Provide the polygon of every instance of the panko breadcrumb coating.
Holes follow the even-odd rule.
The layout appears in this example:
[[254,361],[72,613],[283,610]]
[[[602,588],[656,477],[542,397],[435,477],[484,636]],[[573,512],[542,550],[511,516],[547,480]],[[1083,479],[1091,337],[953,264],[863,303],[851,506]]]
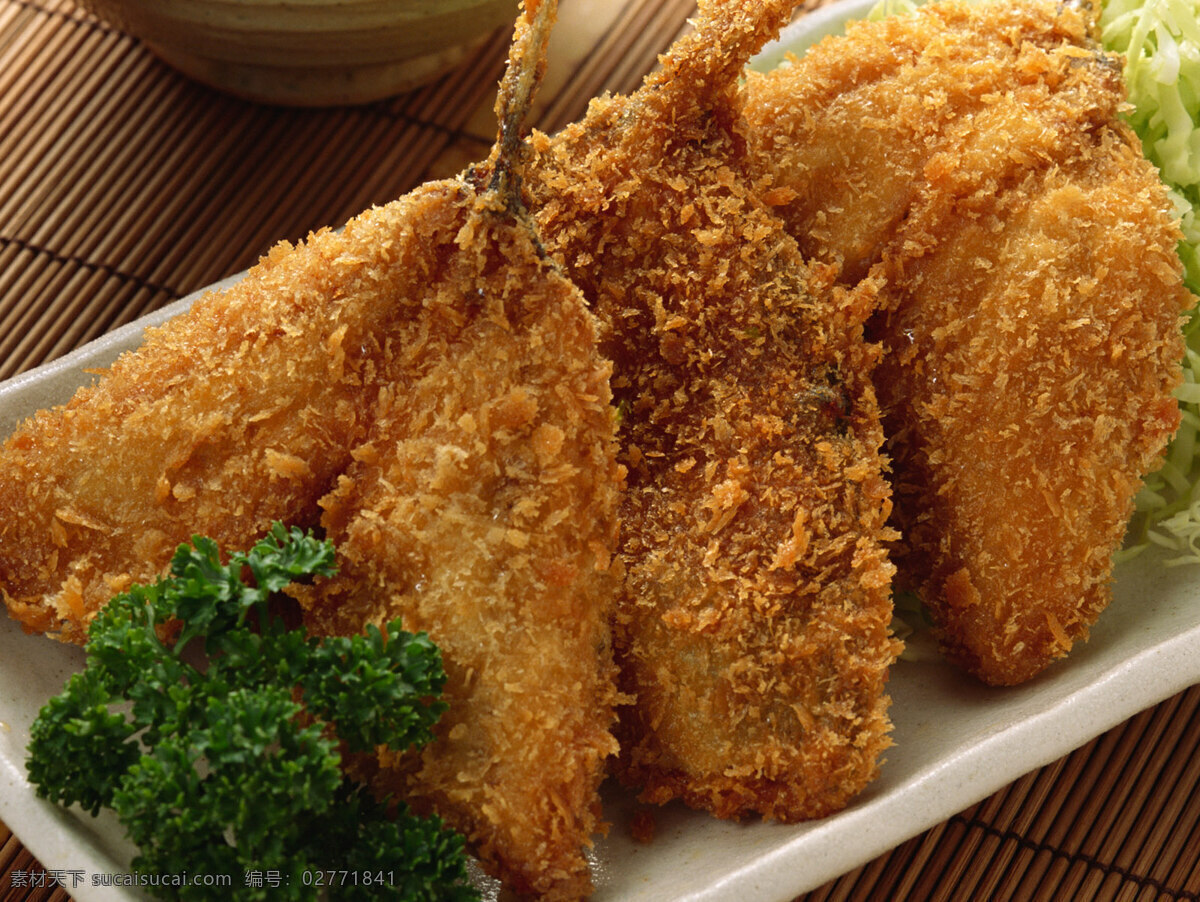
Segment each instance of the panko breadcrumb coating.
[[1014,684],[1030,679],[1082,639],[1110,598],[1111,568],[1144,473],[1152,469],[1180,419],[1172,391],[1181,379],[1180,316],[1191,303],[1174,249],[1179,236],[1163,186],[1118,114],[1125,95],[1119,59],[1102,53],[1090,37],[1091,19],[1077,8],[1030,1],[981,5],[931,4],[914,15],[855,25],[845,38],[828,39],[791,66],[749,81],[748,113],[761,159],[775,165],[788,224],[813,256],[841,266],[849,284],[868,273],[884,282],[880,313],[867,328],[885,350],[875,377],[895,472],[896,522],[902,533],[897,584],[917,591],[930,609],[947,656],[990,684]]
[[323,524],[339,549],[339,575],[302,600],[313,632],[349,633],[402,616],[406,629],[427,631],[443,652],[449,677],[444,694],[451,706],[417,761],[385,753],[371,783],[381,794],[396,793],[424,809],[431,808],[468,837],[476,854],[510,886],[546,899],[581,899],[591,890],[583,849],[598,826],[597,788],[616,743],[610,732],[616,689],[607,627],[616,582],[607,570],[615,537],[619,483],[608,384],[609,367],[597,357],[593,322],[574,288],[540,258],[528,231],[486,192],[457,196],[428,240],[450,251],[448,264],[430,280],[423,339],[413,346],[412,384],[380,398],[375,424],[337,488],[325,501]]
[[518,26],[510,71],[500,95],[501,133],[493,158],[462,179],[435,182],[295,247],[281,245],[232,288],[201,298],[188,313],[164,325],[64,406],[30,418],[0,450],[0,587],[11,612],[28,627],[82,642],[90,616],[118,590],[158,575],[178,544],[199,532],[230,548],[252,544],[277,520],[304,528],[321,524],[338,545],[340,576],[319,587],[295,587],[311,629],[349,633],[402,616],[408,629],[426,630],[441,648],[450,681],[438,738],[416,762],[381,751],[373,782],[382,793],[398,788],[466,834],[484,867],[515,889],[549,899],[581,899],[592,887],[583,849],[599,827],[598,787],[617,744],[611,732],[617,695],[609,635],[617,509],[624,472],[617,461],[609,363],[598,354],[595,321],[579,292],[545,256],[520,201],[521,121],[541,71],[555,4],[530,2]]
[[824,267],[809,269],[760,194],[765,186],[753,180],[739,109],[738,81],[746,60],[789,18],[791,2],[703,2],[697,26],[661,59],[662,66],[635,94],[594,100],[585,119],[552,138],[534,134],[536,161],[527,178],[540,233],[586,295],[602,324],[602,349],[614,359],[613,389],[621,411],[622,458],[629,470],[619,558],[625,570],[614,634],[623,687],[637,703],[620,709],[621,777],[654,803],[677,798],[726,818],[757,814],[786,821],[822,816],[842,807],[876,775],[881,751],[889,744],[884,682],[899,645],[889,636],[891,566],[883,549],[890,495],[879,450],[883,436],[869,375],[876,353],[862,341],[862,323],[875,304],[869,285],[854,293],[831,290]]
[[340,232],[321,231],[299,246],[277,245],[241,282],[199,299],[188,312],[147,333],[144,341],[62,406],[35,414],[0,447],[0,590],[11,614],[30,631],[50,632],[67,641],[83,643],[91,616],[116,593],[162,573],[177,545],[200,533],[229,548],[249,547],[277,520],[298,525],[317,523],[318,503],[350,461],[350,447],[365,431],[394,346],[411,327],[406,309],[396,301],[422,263],[406,255],[400,235],[421,214],[422,198],[413,198],[392,209],[367,212]]
[[609,384],[611,365],[598,354],[595,321],[579,292],[544,254],[520,202],[520,124],[553,15],[554,3],[528,4],[537,29],[522,20],[500,105],[504,130],[498,155],[460,180],[431,184],[416,193],[425,203],[407,238],[414,256],[426,262],[402,295],[416,328],[396,350],[395,383],[376,400],[371,427],[334,491],[322,500],[322,525],[339,550],[339,574],[297,595],[314,632],[350,633],[400,617],[408,630],[425,630],[442,651],[448,676],[444,696],[449,703],[432,743],[413,755],[382,752],[376,765],[362,768],[374,789],[436,813],[464,834],[486,868],[514,890],[548,900],[585,898],[593,888],[584,849],[600,826],[598,788],[617,743],[611,732],[617,695],[609,632],[616,581],[611,569],[623,472],[616,461],[615,416]]
[[848,35],[824,39],[798,59],[765,74],[748,72],[745,112],[756,157],[775,172],[773,204],[809,258],[838,265],[842,283],[855,284],[879,261],[920,196],[936,184],[942,202],[999,184],[1029,168],[1049,164],[1086,131],[1111,122],[1122,95],[1121,67],[1088,44],[1089,20],[1076,9],[1039,0],[1001,1],[975,5],[937,2],[920,7],[916,13],[848,24]]

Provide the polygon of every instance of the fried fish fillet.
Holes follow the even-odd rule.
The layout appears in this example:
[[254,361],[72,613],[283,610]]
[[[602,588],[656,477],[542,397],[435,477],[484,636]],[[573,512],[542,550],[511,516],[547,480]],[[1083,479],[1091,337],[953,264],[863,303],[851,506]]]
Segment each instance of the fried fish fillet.
[[1119,60],[1102,53],[1091,39],[1089,18],[1077,9],[1035,2],[1004,2],[969,8],[946,3],[925,7],[914,16],[858,25],[846,37],[827,41],[790,67],[750,81],[748,110],[763,159],[771,161],[788,193],[787,220],[816,258],[844,263],[843,278],[852,281],[866,272],[884,280],[879,313],[867,329],[885,348],[875,379],[895,470],[896,522],[902,533],[897,584],[917,591],[931,611],[946,655],[989,684],[1014,684],[1030,679],[1081,640],[1109,601],[1113,553],[1122,540],[1142,475],[1154,467],[1181,416],[1171,394],[1181,377],[1181,315],[1191,303],[1174,250],[1179,234],[1158,176],[1118,114],[1124,97]]
[[[809,258],[839,265],[842,282],[854,285],[897,241],[897,233],[917,203],[949,202],[977,191],[992,190],[1030,168],[1051,164],[1090,130],[1112,122],[1123,97],[1120,66],[1095,50],[1089,38],[1090,19],[1078,10],[1037,0],[1002,1],[978,5],[932,2],[913,14],[849,24],[847,36],[828,38],[808,50],[803,57],[765,74],[748,72],[746,110],[755,156],[775,174],[774,206]],[[906,239],[922,237],[909,228]]]
[[889,635],[891,566],[883,549],[890,494],[879,452],[883,436],[869,375],[876,353],[862,341],[862,323],[875,304],[868,285],[854,293],[830,290],[823,266],[811,270],[762,198],[747,155],[737,83],[746,61],[790,15],[791,2],[704,2],[694,31],[677,42],[637,93],[594,100],[585,118],[553,137],[534,134],[535,159],[527,180],[540,233],[581,289],[601,321],[601,348],[614,362],[613,386],[621,414],[621,454],[629,472],[619,557],[625,571],[614,632],[622,687],[637,703],[620,709],[621,777],[654,803],[676,798],[728,818],[752,813],[791,822],[837,811],[876,774],[880,753],[889,743],[884,682],[898,645]]
[[414,258],[398,237],[422,216],[429,197],[413,197],[392,208],[368,212],[349,224],[343,233],[320,232],[298,247],[277,246],[235,286],[202,297],[187,313],[147,332],[142,346],[126,354],[63,406],[36,413],[0,446],[0,592],[11,614],[28,629],[82,644],[90,618],[116,592],[160,574],[177,546],[199,532],[227,547],[249,547],[277,520],[301,526],[318,522],[318,501],[350,462],[350,446],[364,433],[391,356],[410,324],[397,296],[430,262]]
[[405,252],[425,261],[401,296],[417,325],[396,352],[403,365],[391,368],[395,383],[379,394],[366,437],[352,449],[354,460],[322,503],[322,525],[339,550],[339,574],[306,591],[297,590],[309,627],[316,632],[350,633],[400,617],[408,630],[425,630],[441,649],[449,677],[444,694],[450,708],[420,755],[384,753],[363,771],[374,788],[435,812],[465,835],[485,866],[512,889],[547,899],[583,899],[593,889],[584,850],[599,827],[598,787],[617,745],[611,731],[617,695],[608,626],[617,583],[611,571],[623,470],[616,461],[615,416],[609,384],[611,365],[597,351],[595,320],[579,292],[544,254],[520,201],[520,125],[555,5],[528,3],[534,29],[523,18],[500,104],[504,129],[496,156],[461,179],[425,187],[420,222],[405,238]]
[[179,543],[200,532],[231,548],[253,542],[276,519],[304,527],[322,524],[339,545],[342,574],[317,590],[298,591],[312,628],[349,633],[402,615],[408,628],[427,630],[444,651],[450,707],[436,741],[416,762],[383,753],[376,787],[403,790],[467,834],[484,865],[512,886],[550,899],[582,897],[591,887],[583,848],[597,828],[597,789],[616,743],[610,731],[617,695],[608,624],[613,592],[610,573],[623,471],[615,458],[615,416],[608,383],[611,367],[597,352],[595,321],[581,295],[545,256],[520,202],[521,120],[540,74],[555,4],[530,2],[520,24],[501,98],[501,134],[492,158],[463,178],[431,183],[354,219],[340,233],[322,231],[297,247],[281,245],[234,287],[204,297],[186,314],[164,325],[65,406],[33,416],[0,449],[0,586],[9,609],[28,627],[82,642],[90,616],[116,591],[159,573]]

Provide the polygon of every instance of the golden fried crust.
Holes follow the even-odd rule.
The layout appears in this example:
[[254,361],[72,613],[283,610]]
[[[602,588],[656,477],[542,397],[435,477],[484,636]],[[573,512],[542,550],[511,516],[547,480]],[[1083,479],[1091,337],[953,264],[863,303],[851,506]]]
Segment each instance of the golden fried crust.
[[586,118],[554,138],[534,135],[535,160],[528,182],[539,230],[600,316],[602,347],[614,360],[614,392],[622,413],[622,455],[630,470],[619,557],[626,570],[614,635],[623,686],[638,702],[621,710],[621,776],[652,802],[678,798],[727,818],[754,813],[791,822],[839,809],[874,776],[889,728],[883,685],[897,646],[889,636],[891,566],[882,548],[890,496],[878,450],[883,438],[869,375],[875,354],[862,342],[862,323],[875,303],[868,286],[853,294],[830,289],[824,268],[810,272],[751,179],[738,118],[736,80],[747,58],[785,19],[791,4],[746,2],[705,6],[698,28],[663,57],[661,69],[635,95],[594,100]]
[[375,781],[381,792],[403,787],[469,836],[486,866],[514,887],[551,899],[583,897],[591,886],[583,850],[598,827],[597,789],[616,744],[610,732],[616,693],[608,630],[620,471],[616,462],[608,364],[597,355],[594,321],[577,291],[541,257],[527,222],[519,222],[499,198],[449,180],[425,185],[405,198],[354,219],[341,234],[322,232],[296,248],[280,246],[244,280],[167,324],[63,408],[38,414],[4,446],[0,559],[11,609],[34,629],[62,628],[64,638],[83,641],[87,617],[120,588],[160,572],[178,543],[200,532],[228,547],[246,547],[277,518],[299,525],[323,525],[338,545],[342,575],[317,595],[303,595],[312,631],[351,633],[402,615],[410,629],[426,629],[444,650],[451,707],[415,775],[384,769]]
[[340,574],[298,594],[309,626],[320,632],[350,633],[400,618],[407,629],[426,631],[442,650],[448,676],[444,695],[450,707],[436,727],[436,740],[416,754],[385,750],[357,767],[381,796],[395,795],[437,814],[465,835],[485,868],[515,891],[548,900],[576,900],[591,894],[592,882],[584,850],[600,827],[598,789],[617,744],[612,734],[617,692],[609,631],[616,579],[612,571],[623,470],[617,462],[609,363],[598,352],[595,320],[579,292],[544,254],[518,194],[523,160],[520,125],[541,69],[555,6],[529,3],[518,23],[507,76],[499,93],[500,138],[490,160],[447,185],[441,204],[425,212],[410,252],[438,264],[408,285],[415,329],[396,350],[389,379],[370,413],[371,426],[334,490],[322,499],[322,525],[340,550]]
[[927,177],[943,180],[946,196],[970,194],[980,176],[998,181],[1055,158],[1079,131],[1112,121],[1123,96],[1120,65],[1088,44],[1089,20],[1075,8],[1032,0],[972,6],[934,2],[913,15],[851,24],[847,36],[825,39],[796,61],[765,74],[748,74],[746,112],[756,156],[774,171],[776,208],[808,257],[840,265],[847,285],[863,277],[893,239]]
[[623,469],[617,462],[609,364],[597,351],[596,322],[579,292],[544,255],[518,195],[522,119],[540,73],[555,4],[529,2],[517,28],[510,74],[500,94],[501,136],[492,159],[456,180],[434,182],[351,221],[342,233],[320,232],[298,247],[280,246],[233,288],[202,298],[67,404],[25,423],[0,451],[0,584],[10,608],[28,626],[82,641],[88,617],[116,591],[161,571],[177,544],[200,532],[228,547],[247,547],[277,519],[296,526],[321,526],[339,548],[338,577],[294,590],[312,632],[348,634],[401,617],[407,629],[426,631],[441,648],[447,669],[449,710],[419,758],[389,751],[353,765],[379,792],[434,811],[466,835],[483,865],[513,889],[549,900],[583,898],[593,887],[583,850],[600,827],[598,788],[617,743],[611,732],[617,695],[609,632],[615,579],[612,570]]
[[418,761],[385,754],[373,784],[435,811],[467,835],[487,866],[513,888],[549,899],[581,899],[592,887],[582,850],[598,827],[596,794],[606,758],[617,751],[610,729],[616,693],[608,632],[614,580],[609,571],[621,477],[615,457],[615,420],[608,383],[611,366],[597,354],[594,322],[577,290],[540,257],[529,231],[484,194],[446,205],[438,228],[427,232],[422,256],[446,261],[424,288],[421,334],[405,344],[402,383],[379,397],[370,432],[334,492],[323,500],[325,528],[340,550],[341,572],[303,600],[309,625],[318,631],[345,633],[401,616],[407,629],[427,631],[443,652],[450,678],[445,694],[451,706]]
[[971,8],[939,2],[909,17],[857,25],[846,38],[829,40],[785,70],[750,80],[748,110],[761,160],[774,167],[789,227],[816,258],[844,264],[842,279],[851,284],[865,272],[884,280],[880,313],[867,329],[885,348],[875,379],[894,461],[897,523],[904,537],[897,554],[899,584],[918,590],[934,615],[947,654],[989,684],[1026,681],[1083,638],[1108,599],[1111,564],[1143,473],[1152,468],[1180,417],[1171,392],[1180,379],[1180,314],[1190,303],[1174,251],[1178,233],[1157,175],[1142,158],[1136,137],[1117,119],[1124,91],[1119,61],[1094,47],[1088,19],[1068,6],[1014,1]]
[[897,503],[909,555],[901,567],[930,605],[949,655],[989,683],[1010,684],[1028,679],[1083,638],[1109,600],[1112,556],[1122,539],[1143,474],[1153,467],[1181,417],[1171,392],[1180,383],[1180,314],[1192,299],[1182,287],[1172,223],[1155,173],[1123,128],[1100,131],[1088,152],[1051,169],[1031,172],[1025,181],[979,205],[962,205],[953,231],[947,230],[929,253],[903,264],[907,279],[890,292],[890,311],[878,324],[887,351],[878,373],[886,427],[894,437]]
[[296,525],[317,523],[318,501],[349,461],[353,438],[363,434],[385,362],[413,312],[398,300],[431,264],[408,253],[404,236],[439,199],[437,190],[423,192],[389,207],[364,213],[341,233],[321,232],[295,248],[281,243],[235,286],[200,299],[189,312],[148,333],[141,347],[121,357],[111,369],[61,407],[35,414],[0,447],[0,588],[12,614],[29,629],[57,633],[66,641],[83,642],[89,617],[116,592],[161,573],[177,545],[199,532],[227,547],[248,547],[277,519]]

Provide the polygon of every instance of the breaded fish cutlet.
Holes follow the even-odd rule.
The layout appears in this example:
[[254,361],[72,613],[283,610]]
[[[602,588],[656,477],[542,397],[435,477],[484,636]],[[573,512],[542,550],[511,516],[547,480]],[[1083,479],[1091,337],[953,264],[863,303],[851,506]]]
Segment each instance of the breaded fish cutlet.
[[607,570],[615,537],[619,480],[606,364],[596,354],[595,329],[579,295],[541,259],[525,229],[483,194],[459,194],[429,238],[434,247],[453,249],[449,264],[430,281],[426,334],[412,350],[415,364],[410,384],[381,398],[373,427],[335,491],[325,499],[322,525],[339,550],[339,575],[302,598],[306,622],[315,633],[348,633],[401,616],[407,630],[425,630],[442,650],[449,679],[443,694],[450,706],[418,759],[385,754],[368,780],[382,795],[395,794],[424,809],[431,809],[466,835],[486,866],[512,887],[544,898],[583,899],[591,889],[583,851],[598,828],[597,789],[616,744],[611,732],[616,694],[608,625],[616,580]]
[[[1118,113],[1125,97],[1119,59],[1102,53],[1091,38],[1091,19],[1078,9],[1034,2],[1005,2],[973,8],[939,2],[906,17],[860,24],[776,73],[750,79],[748,112],[762,159],[772,164],[786,197],[785,216],[816,258],[843,264],[847,282],[868,273],[884,282],[879,312],[867,330],[885,349],[875,377],[895,472],[898,585],[917,591],[929,608],[947,656],[989,684],[1015,684],[1031,678],[1085,637],[1109,599],[1113,554],[1120,545],[1143,474],[1153,468],[1180,419],[1172,391],[1181,382],[1181,316],[1191,303],[1174,249],[1179,236],[1163,186]],[[831,166],[849,173],[840,181],[822,175]],[[859,168],[845,155],[866,146]]]
[[382,753],[359,770],[377,792],[435,812],[465,836],[485,867],[512,889],[547,900],[585,898],[593,889],[585,850],[600,827],[598,788],[617,745],[611,731],[617,695],[609,626],[616,584],[612,566],[623,472],[617,461],[609,362],[598,353],[595,320],[579,292],[544,254],[519,197],[523,150],[518,133],[553,18],[554,3],[530,3],[521,22],[500,104],[503,133],[494,158],[459,179],[427,186],[418,193],[431,201],[410,237],[414,255],[432,264],[414,274],[404,300],[417,326],[397,353],[393,385],[379,395],[366,438],[353,448],[353,461],[322,503],[322,526],[339,551],[339,574],[297,594],[313,632],[351,633],[401,617],[406,629],[426,631],[442,651],[448,676],[444,697],[449,704],[432,742],[416,754]]
[[909,557],[901,565],[935,617],[947,655],[990,684],[1023,682],[1069,651],[1109,603],[1113,553],[1120,546],[1143,475],[1153,468],[1181,419],[1172,391],[1181,380],[1181,313],[1192,300],[1181,285],[1173,230],[1157,180],[1139,152],[1115,129],[1102,133],[1089,153],[1038,172],[969,213],[932,251],[904,265],[906,280],[878,329],[887,351],[877,372],[895,461],[897,502]]
[[748,72],[745,111],[756,158],[774,174],[773,204],[809,259],[838,265],[842,283],[854,284],[879,262],[926,186],[937,180],[943,201],[960,196],[1053,160],[1085,131],[1112,121],[1121,98],[1120,68],[1088,46],[1089,21],[1077,10],[1036,0],[1014,2],[980,4],[930,3],[912,14],[848,24],[848,36],[828,38],[768,73]]
[[278,245],[239,283],[199,299],[188,312],[147,333],[141,347],[125,354],[63,406],[36,413],[0,446],[0,590],[11,614],[28,629],[82,644],[91,617],[116,592],[160,574],[177,546],[195,534],[208,535],[224,547],[249,547],[278,519],[291,524],[316,524],[319,501],[349,462],[354,437],[363,435],[397,340],[410,326],[394,299],[427,263],[407,256],[398,236],[421,216],[428,199],[416,196],[393,207],[367,212],[338,233],[323,230],[299,246]]
[[381,752],[375,766],[356,763],[382,794],[397,788],[465,834],[483,865],[518,890],[549,899],[581,899],[592,887],[583,850],[599,827],[597,789],[617,745],[611,731],[617,694],[609,634],[617,508],[621,486],[607,363],[597,351],[595,320],[578,291],[545,256],[520,201],[521,123],[542,68],[555,4],[530,2],[518,26],[508,75],[500,91],[501,132],[493,158],[459,179],[434,182],[294,247],[281,244],[234,286],[201,298],[189,311],[154,331],[66,405],[31,417],[0,450],[0,582],[9,610],[29,628],[83,642],[89,619],[116,591],[159,574],[178,545],[199,532],[230,548],[251,544],[276,520],[303,527],[321,526],[338,544],[340,576],[318,587],[295,587],[312,631],[349,633],[402,616],[408,628],[426,630],[443,650],[450,708],[419,762]]
[[862,340],[862,323],[875,304],[868,286],[855,293],[830,290],[824,268],[810,269],[763,200],[749,164],[739,111],[738,80],[746,61],[791,14],[790,2],[703,2],[697,26],[661,59],[662,66],[635,94],[594,100],[585,118],[552,138],[534,134],[536,158],[528,176],[531,205],[546,244],[580,286],[601,322],[601,347],[614,361],[613,391],[620,407],[622,459],[629,469],[619,557],[625,572],[613,635],[623,687],[637,702],[620,708],[621,778],[653,803],[677,798],[726,818],[754,814],[786,821],[822,816],[842,807],[875,776],[890,728],[884,682],[899,645],[889,636],[891,567],[883,548],[890,494],[879,452],[882,434],[869,374],[876,355]]

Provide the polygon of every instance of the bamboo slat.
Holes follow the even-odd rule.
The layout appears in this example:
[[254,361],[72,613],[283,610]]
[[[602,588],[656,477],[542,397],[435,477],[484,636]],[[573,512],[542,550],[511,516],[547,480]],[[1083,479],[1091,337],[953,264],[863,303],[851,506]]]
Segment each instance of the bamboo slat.
[[[361,107],[303,111],[253,105],[193,84],[160,63],[143,46],[66,0],[0,0],[0,379],[25,371],[228,274],[244,269],[279,239],[298,240],[317,227],[338,225],[369,205],[389,201],[427,178],[451,175],[485,153],[492,139],[494,88],[503,66],[509,35],[496,33],[460,68],[421,90]],[[1195,687],[1141,714],[889,852],[802,897],[806,900],[1200,900],[1200,687]],[[604,91],[628,91],[655,65],[657,54],[688,27],[694,0],[561,0],[560,27],[551,43],[549,74],[535,110],[535,125],[552,132],[581,115],[589,99]],[[15,836],[0,823],[0,898],[65,901],[62,889],[13,887],[13,874],[40,868]],[[800,13],[827,2],[806,0]]]

